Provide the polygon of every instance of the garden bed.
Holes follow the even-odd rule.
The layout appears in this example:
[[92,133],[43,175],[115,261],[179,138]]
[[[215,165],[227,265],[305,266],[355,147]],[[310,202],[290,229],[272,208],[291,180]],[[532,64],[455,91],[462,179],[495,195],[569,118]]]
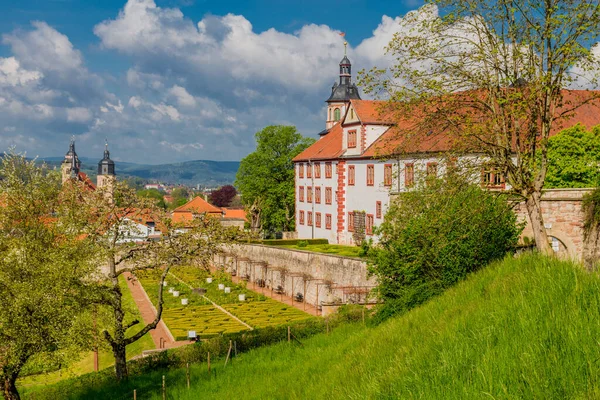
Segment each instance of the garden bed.
[[[261,328],[281,325],[315,318],[308,314],[291,306],[286,305],[255,292],[247,289],[245,283],[237,284],[233,283],[229,275],[222,272],[216,272],[212,274],[208,271],[194,267],[179,267],[172,270],[166,279],[167,283],[163,297],[163,319],[177,341],[186,339],[189,331],[195,331],[198,337],[203,338],[248,330],[246,326],[212,305],[211,301],[222,307],[236,317],[253,328]],[[156,305],[160,273],[154,272],[143,272],[138,274],[138,280],[145,288],[152,302]],[[205,290],[204,296],[192,292],[192,288],[201,288]],[[179,292],[179,297],[175,297],[167,291],[170,287]],[[230,293],[225,293],[224,289],[219,289],[219,284],[230,288]],[[188,305],[181,305],[181,298],[188,298]],[[245,295],[245,301],[239,301],[239,295]],[[212,278],[212,282],[207,282],[208,277]]]

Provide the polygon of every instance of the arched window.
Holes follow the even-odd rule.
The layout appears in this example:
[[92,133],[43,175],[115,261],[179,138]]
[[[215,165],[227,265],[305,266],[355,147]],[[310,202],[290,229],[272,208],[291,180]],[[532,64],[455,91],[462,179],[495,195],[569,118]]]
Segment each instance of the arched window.
[[334,113],[334,121],[339,121],[340,119],[340,110],[339,108],[335,108]]
[[329,109],[328,110],[328,119],[326,120],[331,121],[331,111],[333,110]]
[[350,119],[353,120],[354,118],[354,112],[353,108],[351,108],[350,113]]

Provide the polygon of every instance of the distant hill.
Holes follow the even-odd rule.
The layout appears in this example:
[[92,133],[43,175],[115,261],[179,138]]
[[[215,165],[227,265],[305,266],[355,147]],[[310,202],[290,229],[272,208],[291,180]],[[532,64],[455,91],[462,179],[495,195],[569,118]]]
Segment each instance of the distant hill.
[[[139,164],[124,162],[116,162],[116,172],[118,176],[122,178],[135,177],[150,181],[156,181],[164,183],[181,184],[193,186],[199,184],[203,186],[216,186],[233,183],[240,163],[237,161],[224,161],[196,160],[179,163],[154,165]],[[82,164],[82,171],[92,178],[95,179],[98,160],[85,157],[79,157]],[[41,159],[50,165],[58,167],[62,161],[64,157],[47,157]]]

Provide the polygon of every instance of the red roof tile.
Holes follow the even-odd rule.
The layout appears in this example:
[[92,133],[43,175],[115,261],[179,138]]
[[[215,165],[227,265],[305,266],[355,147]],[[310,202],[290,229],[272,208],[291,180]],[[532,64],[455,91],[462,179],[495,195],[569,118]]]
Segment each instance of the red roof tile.
[[334,159],[339,157],[344,153],[342,146],[343,130],[339,122],[330,129],[329,133],[321,138],[298,155],[293,160],[294,162],[307,160],[330,159]]
[[351,100],[351,104],[354,109],[356,114],[363,124],[379,125],[377,124],[388,125],[392,125],[394,120],[393,113],[388,108],[389,103],[387,101],[365,100]]
[[224,218],[227,219],[240,219],[247,220],[246,218],[246,214],[245,210],[241,209],[234,209],[222,208],[225,212]]
[[[416,133],[424,128],[419,126],[419,117],[408,119],[401,119],[389,129],[363,153],[361,157],[378,157],[391,154],[408,153],[419,153],[442,152],[457,148],[459,138],[444,132]],[[600,123],[600,91],[572,90],[563,90],[563,106],[558,109],[556,115],[569,110],[575,104],[582,104],[571,113],[554,123],[551,136],[578,123],[590,128]],[[460,142],[461,146],[469,145]]]
[[223,210],[210,204],[201,197],[198,196],[193,199],[187,203],[173,210],[174,213],[178,212],[209,213],[217,213],[221,214]]

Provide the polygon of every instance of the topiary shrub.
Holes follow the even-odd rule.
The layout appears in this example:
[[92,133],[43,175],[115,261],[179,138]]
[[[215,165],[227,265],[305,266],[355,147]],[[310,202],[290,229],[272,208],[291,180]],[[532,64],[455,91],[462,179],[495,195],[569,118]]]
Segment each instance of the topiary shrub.
[[379,230],[380,244],[369,249],[370,273],[377,277],[379,284],[375,294],[385,302],[378,310],[377,318],[381,320],[419,305],[461,280],[469,273],[478,270],[494,260],[502,258],[516,246],[523,225],[517,225],[516,218],[504,196],[496,192],[485,191],[455,175],[445,180],[429,180],[415,189],[402,194],[391,205]]

